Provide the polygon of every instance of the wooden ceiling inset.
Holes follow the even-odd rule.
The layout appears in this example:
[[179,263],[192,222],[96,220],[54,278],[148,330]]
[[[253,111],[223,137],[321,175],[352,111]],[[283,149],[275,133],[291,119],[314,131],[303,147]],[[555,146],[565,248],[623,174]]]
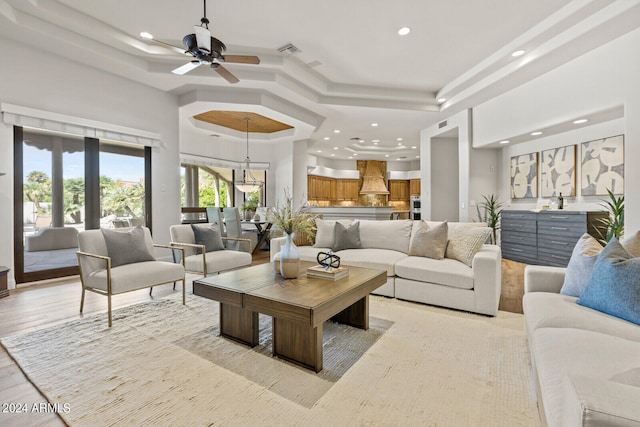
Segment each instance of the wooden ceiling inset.
[[249,116],[249,133],[272,133],[293,128],[292,126],[286,124],[269,118],[256,113],[232,111],[213,110],[196,115],[195,114],[194,119],[203,121],[220,126],[226,127],[237,131],[246,132],[246,125],[245,118]]

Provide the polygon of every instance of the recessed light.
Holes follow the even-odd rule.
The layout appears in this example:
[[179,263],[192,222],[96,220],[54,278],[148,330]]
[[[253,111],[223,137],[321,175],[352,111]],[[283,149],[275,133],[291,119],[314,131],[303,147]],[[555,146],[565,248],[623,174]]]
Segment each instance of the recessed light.
[[324,137],[324,140],[330,140],[330,137]]
[[378,139],[373,139],[372,141],[373,143],[377,143],[381,141]]
[[437,101],[439,103],[443,103],[448,99],[444,98],[438,98]]
[[503,140],[498,143],[502,144],[506,144],[510,142],[510,140]]
[[338,150],[340,148],[336,146],[337,147],[333,147],[334,150]]
[[384,156],[388,158],[388,157],[391,155],[387,154]]
[[335,131],[334,129],[334,133],[340,133],[340,130],[336,129]]
[[374,142],[374,145],[378,145],[378,142]]
[[421,157],[418,155],[414,156],[419,159]]
[[514,57],[518,57],[524,55],[525,51],[526,50],[517,50],[512,53],[513,58]]
[[371,126],[373,127],[377,127],[378,125],[378,123],[372,123]]
[[359,154],[355,153],[354,152],[353,156],[357,156]]
[[153,39],[153,35],[145,31],[139,33],[140,37],[145,38],[143,39],[148,39],[152,40]]
[[534,136],[538,136],[542,134],[544,132],[538,131],[534,131],[536,132],[533,132],[529,135]]
[[408,27],[403,27],[398,30],[398,34],[402,36],[407,35],[411,32],[411,29]]
[[397,138],[397,141],[403,141],[403,138]]
[[317,153],[321,153],[323,151],[321,150],[317,150]]
[[572,122],[575,124],[580,124],[588,122],[588,119],[579,119]]
[[402,143],[400,142],[398,142],[398,146],[402,146]]
[[417,146],[413,146],[410,148],[415,149],[417,148]]
[[364,139],[360,139],[359,142],[360,143],[365,143],[365,140]]

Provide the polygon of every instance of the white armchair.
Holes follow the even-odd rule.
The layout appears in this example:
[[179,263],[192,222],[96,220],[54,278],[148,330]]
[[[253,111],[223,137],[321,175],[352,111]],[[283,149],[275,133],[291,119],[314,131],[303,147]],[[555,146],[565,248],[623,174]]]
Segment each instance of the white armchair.
[[[144,240],[141,248],[132,247],[132,253],[137,256],[136,249],[141,249],[152,256],[147,260],[116,265],[109,253],[106,239],[101,230],[88,230],[78,233],[78,242],[79,250],[77,254],[82,290],[80,313],[83,313],[85,290],[108,296],[108,319],[109,327],[112,327],[112,311],[111,296],[118,294],[145,288],[150,288],[150,294],[153,286],[168,283],[182,281],[182,301],[185,305],[185,273],[184,264],[178,264],[169,262],[157,261],[153,258],[154,248],[177,249],[167,245],[154,244],[148,228],[138,227],[134,229],[126,229],[108,230],[109,232],[126,234],[135,232],[141,234],[136,230],[142,230]],[[121,254],[117,254],[122,258]]]
[[237,243],[242,246],[245,251],[241,251],[226,249],[211,251],[207,252],[204,244],[197,244],[192,226],[188,224],[182,225],[171,225],[170,230],[172,247],[178,247],[183,249],[183,259],[186,271],[192,273],[207,275],[213,273],[250,265],[252,261],[252,256],[249,252],[251,243],[248,239],[226,237],[222,237],[222,241],[226,243],[231,242]]

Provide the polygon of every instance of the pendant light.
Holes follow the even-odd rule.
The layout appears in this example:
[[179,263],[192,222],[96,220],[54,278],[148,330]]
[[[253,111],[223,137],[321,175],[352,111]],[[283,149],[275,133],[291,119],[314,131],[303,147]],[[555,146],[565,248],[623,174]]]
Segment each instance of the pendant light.
[[250,165],[251,163],[249,155],[249,117],[245,117],[244,119],[246,122],[246,144],[247,156],[245,160],[245,168],[243,172],[243,179],[240,181],[236,181],[235,184],[236,189],[244,193],[249,193],[257,191],[263,186],[263,182],[256,179],[252,174],[250,170]]

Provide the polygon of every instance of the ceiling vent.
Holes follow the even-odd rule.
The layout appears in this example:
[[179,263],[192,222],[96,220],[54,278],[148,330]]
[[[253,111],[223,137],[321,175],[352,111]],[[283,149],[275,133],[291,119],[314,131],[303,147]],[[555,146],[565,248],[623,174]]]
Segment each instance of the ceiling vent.
[[291,43],[289,43],[277,48],[278,52],[291,55],[300,52],[300,50],[295,46]]
[[442,122],[441,121],[438,125],[439,130],[440,129],[447,126],[447,122],[446,120]]

